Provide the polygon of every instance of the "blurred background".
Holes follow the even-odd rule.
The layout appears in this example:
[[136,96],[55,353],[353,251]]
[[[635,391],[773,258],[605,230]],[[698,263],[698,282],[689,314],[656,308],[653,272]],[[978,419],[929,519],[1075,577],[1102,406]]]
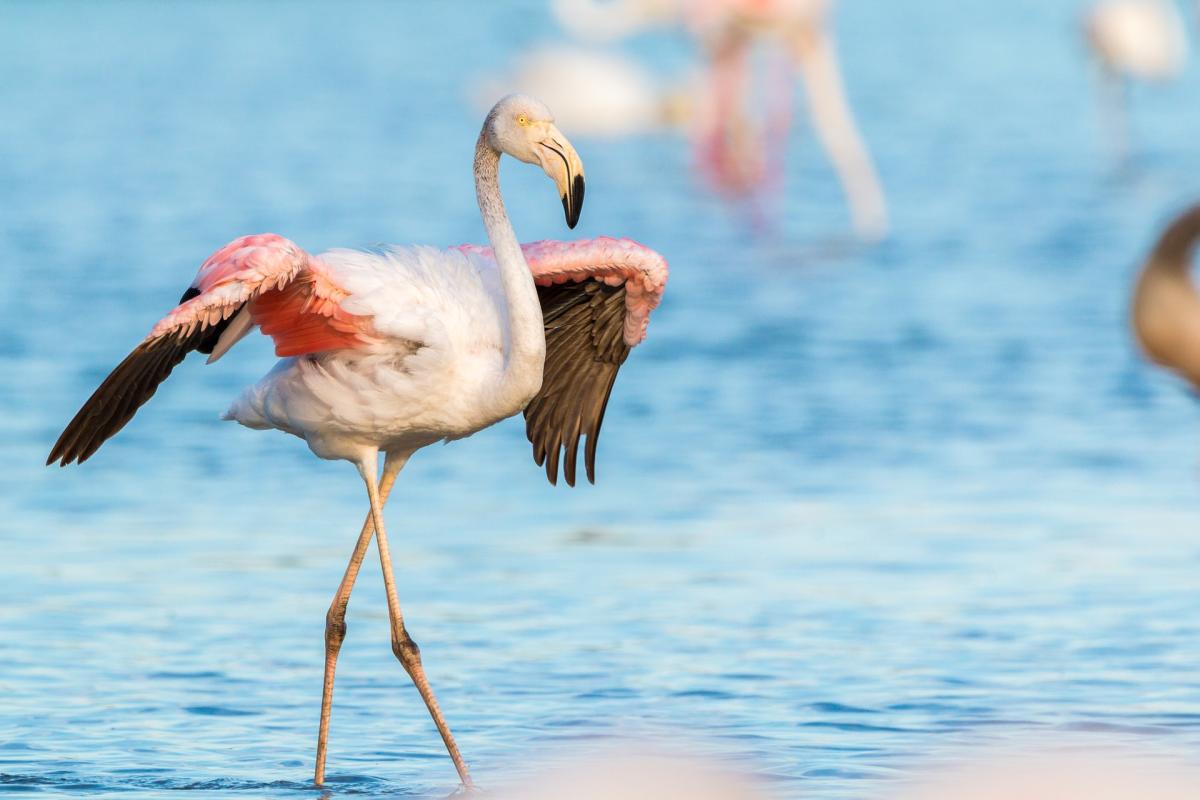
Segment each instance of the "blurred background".
[[[548,487],[516,420],[415,458],[387,509],[402,604],[448,718],[480,784],[537,765],[547,745],[618,734],[687,739],[700,752],[751,763],[789,796],[864,797],[915,764],[964,744],[1070,732],[1192,754],[1200,743],[1199,408],[1178,381],[1143,364],[1126,331],[1129,285],[1161,223],[1200,195],[1200,69],[1193,58],[1173,81],[1128,92],[1128,152],[1122,158],[1105,127],[1100,75],[1081,32],[1086,3],[1069,0],[842,0],[831,16],[847,99],[887,200],[887,236],[861,237],[794,86],[791,127],[776,141],[769,214],[712,187],[688,134],[668,128],[592,136],[563,124],[588,169],[587,207],[575,232],[564,229],[558,200],[535,170],[505,169],[504,195],[520,239],[629,236],[665,254],[673,272],[664,302],[620,376],[607,415],[595,487]],[[91,390],[178,297],[206,255],[241,233],[276,231],[309,249],[415,242],[445,245],[483,240],[470,174],[481,83],[501,81],[543,45],[575,46],[546,3],[16,2],[0,6],[0,250],[7,289],[0,293],[0,536],[0,782],[18,790],[154,793],[177,788],[283,794],[308,785],[319,708],[324,618],[365,509],[360,482],[345,464],[316,461],[300,441],[218,421],[228,401],[272,364],[269,341],[249,341],[215,367],[186,362],[131,425],[81,469],[41,467],[54,438]],[[333,717],[329,781],[333,793],[419,794],[453,789],[454,774],[418,697],[390,652],[381,580],[367,568],[352,599]],[[601,45],[667,86],[693,86],[707,51],[684,26],[666,24]],[[1181,16],[1193,44],[1200,25],[1191,6]]]

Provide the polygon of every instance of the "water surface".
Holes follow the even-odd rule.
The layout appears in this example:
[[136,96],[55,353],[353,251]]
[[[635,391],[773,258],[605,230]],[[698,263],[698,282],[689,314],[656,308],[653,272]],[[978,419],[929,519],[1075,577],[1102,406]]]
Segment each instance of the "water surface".
[[[574,137],[589,171],[588,203],[576,235],[630,235],[663,252],[673,265],[669,295],[621,375],[606,420],[595,487],[552,489],[530,459],[519,420],[415,457],[387,510],[402,604],[457,737],[483,785],[540,764],[550,746],[619,734],[689,738],[689,748],[755,764],[792,797],[868,797],[918,764],[967,744],[1068,733],[1190,754],[1200,742],[1199,407],[1176,382],[1140,364],[1124,330],[1127,288],[1158,223],[1200,193],[1200,78],[1134,94],[1138,158],[1131,171],[1113,171],[1095,123],[1092,76],[1077,38],[1075,3],[845,0],[839,20],[848,84],[891,200],[895,235],[878,248],[853,247],[837,186],[806,131],[795,137],[783,230],[762,240],[694,184],[681,141],[650,137],[613,143]],[[274,230],[316,252],[327,246],[481,241],[468,164],[480,120],[466,100],[472,80],[558,33],[540,4],[14,3],[0,8],[0,248],[7,291],[0,293],[0,535],[0,787],[19,794],[308,796],[321,681],[323,618],[367,506],[354,470],[314,459],[298,440],[219,422],[225,403],[271,364],[268,342],[247,342],[215,367],[185,363],[134,422],[82,469],[41,468],[53,439],[88,393],[177,298],[204,256],[238,234]],[[454,774],[419,699],[390,653],[381,581],[372,563],[353,596],[333,718],[330,776],[332,794],[425,795],[451,791]],[[503,180],[517,231],[525,240],[567,236],[552,189],[532,170],[508,166]],[[637,39],[626,50],[665,71],[686,66],[687,42],[666,33]]]

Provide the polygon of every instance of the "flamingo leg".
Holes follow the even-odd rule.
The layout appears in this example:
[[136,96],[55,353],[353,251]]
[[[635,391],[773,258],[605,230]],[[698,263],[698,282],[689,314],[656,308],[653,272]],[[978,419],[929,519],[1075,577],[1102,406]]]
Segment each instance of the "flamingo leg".
[[[343,578],[332,601],[326,616],[325,641],[326,655],[314,781],[318,786],[324,783],[328,736],[337,659],[346,633],[345,616],[349,599],[367,549],[374,533],[373,516],[369,510]],[[381,505],[386,502],[398,474],[409,457],[388,454],[379,488]]]
[[888,229],[886,202],[871,158],[859,134],[846,98],[832,37],[823,26],[805,26],[794,39],[793,50],[806,91],[813,127],[843,186],[849,202],[855,226],[860,235],[870,240],[882,239]]
[[450,755],[464,787],[473,788],[471,777],[423,669],[419,648],[406,631],[395,585],[389,548],[382,516],[382,502],[375,478],[376,460],[374,456],[358,464],[368,491],[387,599],[391,629],[392,650],[406,671],[421,695]]
[[1131,128],[1128,97],[1129,85],[1121,76],[1113,72],[1104,71],[1101,76],[1101,110],[1110,140],[1115,160],[1121,168],[1129,163],[1131,152]]
[[710,47],[708,118],[698,132],[696,159],[720,192],[734,196],[746,193],[753,189],[755,145],[747,129],[750,124],[743,104],[749,78],[749,45],[743,34],[732,32],[724,36]]

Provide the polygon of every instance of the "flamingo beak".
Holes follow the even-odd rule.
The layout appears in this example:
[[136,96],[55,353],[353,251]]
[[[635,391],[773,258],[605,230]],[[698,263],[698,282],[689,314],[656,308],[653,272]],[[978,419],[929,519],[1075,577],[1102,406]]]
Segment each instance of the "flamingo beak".
[[543,170],[554,180],[562,201],[568,227],[574,229],[579,219],[583,203],[585,188],[584,173],[581,161],[576,151],[570,143],[555,126],[550,125],[546,137],[539,143],[538,154]]

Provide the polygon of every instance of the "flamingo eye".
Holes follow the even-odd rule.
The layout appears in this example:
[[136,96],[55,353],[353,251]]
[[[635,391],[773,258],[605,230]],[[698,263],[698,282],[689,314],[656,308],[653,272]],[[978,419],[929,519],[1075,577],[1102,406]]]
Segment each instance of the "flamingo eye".
[[527,115],[523,114],[518,114],[516,122],[521,126],[526,126],[530,123]]

